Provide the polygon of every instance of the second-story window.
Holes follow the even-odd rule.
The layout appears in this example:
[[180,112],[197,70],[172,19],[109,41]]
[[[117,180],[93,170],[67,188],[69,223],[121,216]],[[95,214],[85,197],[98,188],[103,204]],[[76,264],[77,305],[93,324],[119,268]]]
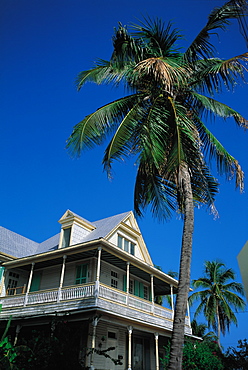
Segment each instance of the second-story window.
[[147,286],[144,286],[144,299],[149,300],[149,291]]
[[78,284],[83,284],[87,283],[88,279],[88,265],[86,264],[81,264],[76,267],[76,279],[75,283]]
[[71,231],[71,227],[69,228],[63,229],[63,235],[62,244],[62,248],[68,247],[70,244]]
[[132,294],[134,293],[134,282],[135,281],[131,280],[129,282],[129,293]]
[[118,235],[118,247],[127,252],[133,255],[135,255],[135,244],[129,240],[125,238],[120,235]]
[[14,295],[16,291],[15,289],[17,286],[17,285],[19,278],[19,274],[18,274],[14,272],[10,271],[9,274],[9,278],[7,288],[8,295]]
[[117,290],[118,286],[118,273],[114,271],[111,271],[111,287],[116,288]]

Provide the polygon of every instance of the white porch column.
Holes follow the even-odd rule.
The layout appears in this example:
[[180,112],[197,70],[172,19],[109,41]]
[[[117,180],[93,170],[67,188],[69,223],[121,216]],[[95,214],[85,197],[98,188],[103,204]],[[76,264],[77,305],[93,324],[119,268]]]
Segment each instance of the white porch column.
[[158,343],[158,333],[154,333],[155,339],[155,352],[156,366],[156,370],[159,370],[159,358]]
[[33,262],[31,266],[31,268],[28,282],[27,289],[24,302],[24,306],[26,306],[28,299],[28,295],[30,290],[32,279],[34,267],[35,263]]
[[22,327],[22,326],[18,324],[16,327],[16,332],[15,336],[14,343],[13,345],[16,346],[18,338],[18,336]]
[[95,294],[94,292],[95,298],[95,304],[96,306],[98,304],[99,290],[100,273],[101,253],[102,248],[100,247],[98,248],[98,252],[97,269],[96,273],[95,290]]
[[188,299],[187,302],[187,307],[188,321],[189,319],[188,324],[191,328],[191,326],[190,313]]
[[65,264],[67,256],[65,254],[63,257],[63,262],[61,271],[60,282],[58,293],[57,302],[59,302],[61,298],[61,290],[63,285],[65,270]]
[[154,277],[151,273],[150,278],[151,276],[151,295],[152,309],[152,313],[154,313]]
[[98,249],[98,255],[97,268],[96,277],[96,281],[99,281],[100,279],[100,268],[101,256],[101,252],[102,248],[100,246]]
[[127,267],[126,278],[127,276],[126,283],[126,294],[127,292],[126,303],[128,306],[129,302],[129,293],[130,277],[130,262],[127,262]]
[[172,319],[174,319],[174,300],[173,289],[173,285],[170,285],[171,295],[171,303],[172,315]]
[[128,326],[128,370],[133,370],[131,369],[132,363],[132,330],[133,330],[132,326]]
[[92,350],[90,358],[90,370],[94,370],[95,369],[93,365],[93,361],[95,346],[96,333],[96,329],[99,319],[98,317],[95,317],[92,322],[93,329],[92,338],[91,348]]

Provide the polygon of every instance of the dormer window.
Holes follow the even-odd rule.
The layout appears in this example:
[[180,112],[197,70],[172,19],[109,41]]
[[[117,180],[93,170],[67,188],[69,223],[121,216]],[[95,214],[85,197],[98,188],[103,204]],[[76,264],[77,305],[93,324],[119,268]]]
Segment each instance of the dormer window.
[[129,240],[125,238],[120,235],[118,235],[118,247],[127,252],[133,255],[135,255],[135,244]]
[[71,231],[71,227],[69,228],[63,229],[63,234],[62,243],[61,247],[64,248],[69,246],[70,245]]

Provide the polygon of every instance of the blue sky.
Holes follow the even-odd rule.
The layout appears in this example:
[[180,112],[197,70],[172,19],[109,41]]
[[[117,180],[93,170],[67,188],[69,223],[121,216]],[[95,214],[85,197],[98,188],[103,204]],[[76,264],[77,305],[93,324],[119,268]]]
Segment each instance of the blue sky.
[[[1,178],[1,206],[0,225],[36,241],[40,242],[60,231],[58,220],[68,208],[91,221],[133,209],[133,191],[136,168],[132,160],[114,165],[114,179],[109,182],[101,164],[104,146],[84,153],[80,159],[71,159],[65,148],[65,143],[75,124],[100,106],[122,95],[123,91],[114,88],[87,84],[78,94],[74,81],[79,72],[90,68],[96,58],[109,59],[112,49],[111,39],[118,22],[129,24],[144,16],[159,17],[166,21],[172,20],[185,36],[180,46],[187,46],[204,25],[211,9],[224,3],[220,0],[188,0],[168,1],[128,0],[124,2],[115,0],[98,1],[68,0],[0,0],[0,10],[1,58],[0,62],[1,96],[1,143],[0,148]],[[241,194],[236,190],[234,181],[227,182],[225,178],[217,176],[220,183],[220,188],[216,203],[220,218],[214,219],[205,208],[195,210],[195,227],[192,266],[192,279],[202,275],[204,261],[219,259],[237,272],[237,280],[241,281],[236,256],[248,238],[247,192]],[[175,215],[170,222],[158,223],[148,211],[144,218],[138,221],[154,263],[161,266],[164,271],[178,271],[182,229],[182,221]],[[209,122],[209,127],[232,155],[238,159],[244,171],[248,174],[247,149],[247,134],[236,127],[232,120],[224,122],[218,121]],[[221,58],[228,58],[247,51],[245,43],[239,35],[236,23],[226,33],[221,33],[221,37],[215,39]],[[237,86],[235,93],[225,93],[218,99],[232,107],[248,118],[247,97],[247,86]],[[221,340],[224,346],[235,346],[238,339],[247,338],[248,324],[248,312],[238,314],[239,328],[231,327],[231,333]]]

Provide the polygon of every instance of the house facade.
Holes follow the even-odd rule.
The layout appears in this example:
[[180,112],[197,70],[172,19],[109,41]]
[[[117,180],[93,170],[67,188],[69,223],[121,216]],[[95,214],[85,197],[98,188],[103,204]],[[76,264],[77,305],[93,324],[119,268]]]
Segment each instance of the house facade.
[[[159,370],[159,360],[163,355],[165,346],[172,333],[173,319],[173,296],[177,291],[178,281],[154,267],[150,256],[133,213],[128,212],[91,223],[68,209],[60,219],[61,229],[60,233],[41,243],[37,243],[4,228],[0,227],[1,292],[0,305],[1,303],[0,324],[2,328],[11,315],[12,325],[15,329],[14,342],[18,343],[19,339],[26,330],[35,326],[49,327],[54,320],[61,320],[77,327],[80,333],[78,344],[78,354],[81,365],[96,370]],[[172,309],[156,304],[157,296],[172,295]],[[185,316],[185,333],[191,335],[190,318]],[[99,352],[109,349],[108,356],[102,356]],[[120,363],[116,366],[113,359]]]
[[248,267],[247,269],[248,263],[248,241],[247,241],[239,253],[237,257],[239,268],[241,275],[244,288],[247,301],[248,303]]

